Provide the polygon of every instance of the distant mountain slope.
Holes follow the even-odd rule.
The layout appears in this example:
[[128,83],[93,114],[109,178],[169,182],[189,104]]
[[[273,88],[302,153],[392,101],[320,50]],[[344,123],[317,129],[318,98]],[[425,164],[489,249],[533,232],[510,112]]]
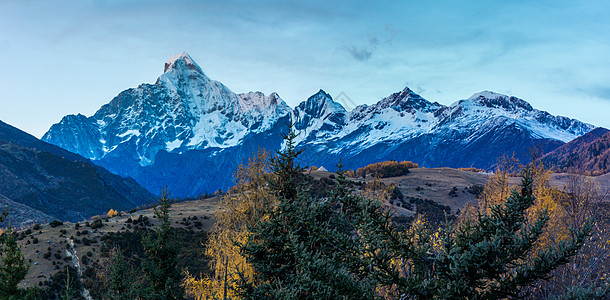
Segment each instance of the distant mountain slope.
[[332,171],[341,158],[346,168],[357,168],[375,162],[387,160],[410,160],[426,167],[473,167],[492,169],[500,156],[513,154],[525,161],[531,147],[539,147],[548,152],[593,129],[592,125],[535,109],[522,99],[486,91],[448,106],[429,101],[407,88],[393,94],[372,105],[362,105],[349,112],[322,89],[292,110],[275,92],[267,96],[259,92],[236,94],[221,83],[210,79],[187,53],[182,53],[171,58],[165,63],[164,72],[153,84],[144,84],[124,91],[98,110],[93,116],[69,115],[50,128],[43,140],[79,154],[117,174],[134,178],[150,191],[156,193],[160,186],[167,185],[177,196],[192,196],[232,185],[232,173],[240,163],[259,148],[276,149],[282,147],[281,132],[285,130],[285,122],[292,118],[299,133],[297,147],[306,149],[301,158],[303,164],[323,166]]
[[4,209],[8,208],[9,219],[2,223],[0,223],[0,227],[7,226],[10,221],[11,226],[18,226],[30,224],[41,223],[46,223],[50,222],[55,218],[38,210],[23,204],[13,201],[2,195],[0,195],[0,207]]
[[[347,114],[344,126],[324,131],[313,126],[302,129],[309,136],[323,137],[323,139],[306,139],[298,146],[305,148],[304,160],[313,165],[333,166],[342,158],[345,165],[350,168],[360,167],[372,162],[391,160],[410,160],[426,167],[474,167],[491,169],[501,155],[514,155],[522,161],[527,161],[530,148],[539,147],[546,152],[551,151],[565,143],[591,130],[593,126],[569,118],[551,115],[546,112],[533,109],[530,104],[521,99],[486,91],[447,106],[429,102],[406,87],[403,91],[390,95],[372,106],[362,105]],[[320,105],[328,106],[323,101]],[[333,100],[328,97],[325,102]]]
[[542,161],[550,167],[558,171],[565,172],[572,172],[597,175],[610,172],[610,130],[603,128],[597,128],[582,136],[577,138],[547,154],[542,157]]
[[55,145],[44,142],[37,138],[15,127],[0,121],[0,141],[7,143],[11,143],[19,145],[26,148],[49,152],[72,161],[89,161],[89,159],[74,153],[73,153]]
[[80,156],[40,140],[18,129],[0,121],[0,195],[3,203],[11,207],[11,219],[13,225],[36,222],[44,222],[51,218],[74,221],[105,213],[110,209],[127,210],[146,203],[154,196],[131,179],[127,179],[111,173]]

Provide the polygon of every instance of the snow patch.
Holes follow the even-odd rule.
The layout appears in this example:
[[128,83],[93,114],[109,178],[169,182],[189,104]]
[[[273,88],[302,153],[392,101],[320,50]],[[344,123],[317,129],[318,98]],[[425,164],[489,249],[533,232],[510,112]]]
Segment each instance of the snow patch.
[[166,148],[168,152],[170,152],[177,148],[181,146],[182,142],[181,140],[177,139],[171,142],[166,142]]
[[140,131],[136,129],[130,129],[119,135],[118,136],[122,138],[126,136],[132,136],[134,135],[139,137],[140,135]]

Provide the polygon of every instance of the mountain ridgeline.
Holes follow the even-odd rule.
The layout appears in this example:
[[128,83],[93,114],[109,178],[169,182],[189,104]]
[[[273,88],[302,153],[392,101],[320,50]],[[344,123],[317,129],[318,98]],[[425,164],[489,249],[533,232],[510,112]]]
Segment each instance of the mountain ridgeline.
[[128,210],[149,203],[154,196],[132,179],[118,176],[92,163],[86,158],[40,140],[18,129],[0,121],[0,203],[9,207],[10,222],[14,226],[50,221],[54,219],[73,221],[79,221],[95,215],[104,214],[111,208],[122,210]]
[[547,166],[552,166],[555,171],[575,173],[591,175],[600,175],[610,172],[610,130],[603,128],[596,128],[585,135],[579,137],[544,155],[541,159]]
[[238,165],[260,148],[270,150],[282,148],[281,132],[285,130],[285,124],[291,117],[298,132],[297,148],[304,148],[301,164],[324,166],[332,171],[341,158],[346,168],[357,168],[375,162],[390,160],[409,160],[426,167],[473,167],[491,169],[502,155],[514,155],[525,161],[531,148],[538,147],[546,153],[592,130],[595,126],[538,110],[522,99],[486,91],[447,106],[428,101],[408,88],[387,97],[372,105],[361,105],[349,112],[322,89],[292,110],[276,93],[265,95],[259,92],[236,94],[221,83],[210,79],[187,53],[182,53],[169,59],[165,64],[164,72],[154,84],[144,84],[124,91],[89,117],[78,114],[66,116],[43,136],[43,140],[83,156],[119,175],[131,177],[155,194],[165,184],[177,196],[192,196],[232,186],[232,174]]

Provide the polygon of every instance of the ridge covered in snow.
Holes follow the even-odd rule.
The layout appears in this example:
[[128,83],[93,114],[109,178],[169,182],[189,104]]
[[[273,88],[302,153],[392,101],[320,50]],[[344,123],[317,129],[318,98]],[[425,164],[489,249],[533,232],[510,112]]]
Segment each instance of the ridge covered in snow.
[[[173,151],[184,151],[211,147],[216,148],[234,147],[247,136],[268,130],[282,117],[290,113],[290,108],[276,93],[266,96],[258,91],[244,94],[235,94],[220,82],[209,79],[187,53],[182,53],[169,59],[165,64],[165,72],[157,80],[155,84],[144,84],[121,93],[108,104],[103,106],[91,117],[69,115],[49,130],[43,139],[60,145],[73,152],[80,153],[94,160],[100,160],[116,151],[120,152],[127,148],[135,150],[132,155],[139,160],[140,165],[145,166],[154,162],[154,157],[160,150]],[[69,136],[63,129],[68,127],[85,129],[82,136]]]
[[[557,116],[535,109],[525,100],[488,91],[481,92],[447,106],[428,101],[407,87],[371,105],[360,105],[349,112],[322,89],[292,110],[276,92],[266,96],[261,91],[236,94],[220,82],[210,79],[187,53],[183,52],[165,61],[164,71],[153,84],[145,84],[123,91],[89,118],[80,114],[66,116],[43,136],[44,140],[86,157],[120,175],[133,177],[154,193],[160,185],[172,185],[178,195],[192,195],[230,186],[232,172],[242,161],[260,148],[271,150],[282,146],[281,133],[285,128],[285,122],[291,117],[298,134],[297,147],[305,149],[303,159],[305,164],[333,166],[343,157],[346,167],[352,168],[383,160],[411,160],[424,166],[449,166],[491,168],[499,156],[513,152],[523,156],[533,147],[540,147],[549,151],[592,130],[594,126],[570,118]],[[203,169],[216,172],[213,178],[200,176]],[[174,181],[168,176],[179,176]]]

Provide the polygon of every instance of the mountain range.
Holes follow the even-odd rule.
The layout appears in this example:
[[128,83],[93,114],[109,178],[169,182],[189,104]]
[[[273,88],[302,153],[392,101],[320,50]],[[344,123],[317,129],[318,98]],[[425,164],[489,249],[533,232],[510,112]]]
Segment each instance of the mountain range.
[[46,222],[56,219],[67,221],[80,221],[95,215],[104,214],[110,209],[128,210],[152,201],[154,196],[132,179],[116,175],[92,163],[86,158],[40,140],[14,127],[0,121],[0,204],[9,208],[10,223],[14,226]]
[[238,165],[260,148],[271,150],[282,148],[281,132],[286,130],[286,123],[291,119],[298,134],[297,147],[305,150],[300,158],[303,165],[323,166],[332,171],[341,158],[346,168],[356,168],[375,162],[387,160],[409,160],[426,167],[476,167],[491,170],[502,155],[514,155],[522,161],[528,160],[530,148],[536,147],[547,153],[593,130],[594,126],[574,119],[553,115],[536,109],[520,98],[484,91],[447,106],[427,100],[406,87],[372,105],[360,105],[349,112],[322,89],[292,109],[275,93],[268,95],[258,92],[236,94],[220,82],[210,79],[188,54],[182,53],[169,59],[164,66],[164,73],[152,84],[144,84],[125,90],[89,117],[79,114],[66,116],[43,136],[43,140],[85,157],[116,174],[132,178],[155,194],[161,186],[168,186],[176,196],[194,196],[232,185],[232,174]]

